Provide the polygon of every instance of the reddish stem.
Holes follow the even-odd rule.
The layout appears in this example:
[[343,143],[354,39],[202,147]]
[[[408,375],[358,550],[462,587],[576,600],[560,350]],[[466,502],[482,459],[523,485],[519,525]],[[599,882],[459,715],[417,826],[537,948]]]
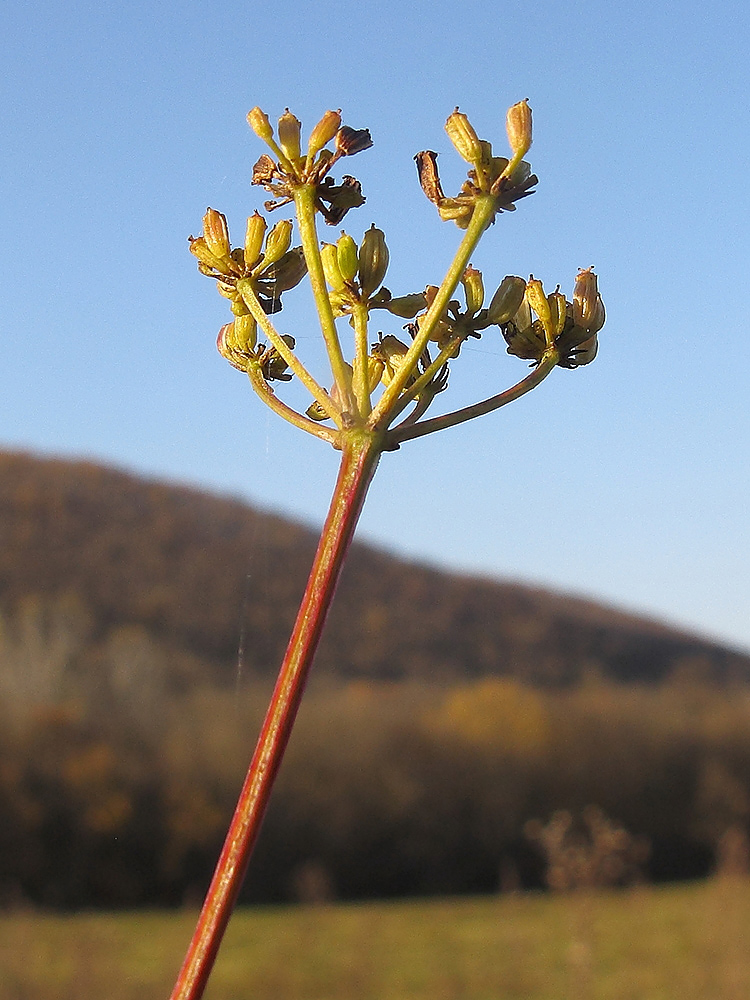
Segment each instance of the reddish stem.
[[250,766],[191,942],[171,996],[171,1000],[199,1000],[205,989],[225,930],[244,878],[249,858],[258,836],[273,783],[289,739],[308,673],[362,507],[379,459],[380,447],[369,437],[358,437],[345,442],[336,486],[303,598]]

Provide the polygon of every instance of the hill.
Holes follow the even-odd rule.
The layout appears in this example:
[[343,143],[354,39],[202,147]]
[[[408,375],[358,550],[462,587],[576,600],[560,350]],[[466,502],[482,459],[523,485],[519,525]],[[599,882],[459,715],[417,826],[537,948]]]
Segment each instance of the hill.
[[[137,627],[169,654],[175,670],[170,682],[181,686],[196,669],[219,684],[232,680],[241,635],[245,669],[258,678],[276,673],[316,545],[315,532],[242,503],[180,486],[151,481],[88,462],[37,458],[21,453],[0,453],[0,610],[10,624],[21,616],[54,645],[100,648],[117,629]],[[750,657],[658,623],[594,603],[516,584],[453,574],[401,560],[369,546],[354,544],[318,656],[316,674],[341,678],[452,680],[507,674],[535,684],[568,685],[591,673],[622,682],[658,682],[679,671],[717,681],[750,680]]]
[[[319,681],[307,694],[258,845],[244,898],[271,901],[308,895],[310,882],[341,898],[493,891],[502,883],[540,885],[543,863],[524,832],[563,809],[580,818],[603,812],[651,848],[647,874],[656,879],[704,875],[719,856],[723,837],[748,837],[750,821],[750,685],[750,658],[655,623],[589,602],[511,584],[451,574],[403,561],[365,545],[354,545],[313,673]],[[236,501],[134,477],[93,464],[0,453],[0,902],[71,907],[175,904],[200,898],[212,870],[315,548],[314,532]]]

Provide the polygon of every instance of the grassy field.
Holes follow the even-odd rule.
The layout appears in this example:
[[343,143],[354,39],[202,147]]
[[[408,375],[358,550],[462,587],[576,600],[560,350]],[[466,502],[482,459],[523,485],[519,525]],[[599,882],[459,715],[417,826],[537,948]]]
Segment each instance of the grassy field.
[[[553,898],[537,895],[489,898],[245,910],[239,912],[227,936],[208,996],[212,1000],[493,1000],[742,1000],[750,998],[750,883],[710,882],[704,884]],[[0,1000],[166,1000],[193,922],[193,913],[146,913],[57,916],[24,913],[0,916]]]

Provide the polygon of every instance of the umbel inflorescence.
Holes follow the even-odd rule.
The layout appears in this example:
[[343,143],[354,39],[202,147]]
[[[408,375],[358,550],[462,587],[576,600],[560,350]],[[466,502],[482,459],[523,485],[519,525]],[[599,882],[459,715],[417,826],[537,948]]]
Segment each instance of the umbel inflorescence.
[[[390,256],[383,231],[372,225],[358,243],[344,231],[335,242],[319,242],[316,215],[332,226],[365,202],[359,181],[346,173],[338,183],[331,177],[334,166],[373,145],[369,131],[342,125],[339,111],[328,111],[314,127],[303,150],[300,122],[287,108],[274,131],[267,116],[256,106],[248,115],[248,123],[270,149],[254,164],[252,181],[274,197],[264,203],[267,212],[293,204],[301,245],[293,245],[294,222],[284,218],[269,229],[265,218],[256,211],[247,221],[244,244],[232,248],[225,216],[209,207],[203,221],[203,235],[189,240],[201,272],[216,279],[220,293],[229,300],[234,319],[219,330],[218,350],[234,367],[247,373],[255,390],[280,416],[340,448],[344,434],[360,429],[378,436],[380,450],[396,449],[402,441],[455,424],[502,406],[537,385],[554,367],[575,368],[593,361],[605,312],[593,269],[580,270],[570,300],[558,288],[547,294],[540,280],[506,275],[487,302],[482,273],[470,265],[470,256],[482,236],[500,212],[516,210],[516,202],[531,194],[538,181],[525,157],[531,144],[531,111],[525,100],[510,108],[505,119],[511,156],[496,156],[489,141],[479,139],[467,117],[456,109],[444,126],[456,150],[469,165],[468,176],[456,196],[446,198],[439,178],[436,153],[426,150],[415,155],[421,187],[443,220],[453,221],[465,233],[455,259],[440,285],[394,295],[385,284]],[[467,338],[478,338],[493,327],[504,339],[508,353],[532,363],[532,372],[511,388],[467,407],[428,419],[423,418],[436,396],[447,388],[449,372]],[[295,351],[295,338],[279,333],[271,318],[282,309],[283,297],[307,276],[310,280],[331,369],[331,385],[324,386],[316,380]],[[304,414],[279,399],[271,384],[298,377],[313,397]],[[370,333],[372,314],[380,310],[407,322],[397,334]],[[346,316],[351,332],[343,337],[338,321]]]
[[[219,330],[218,350],[237,369],[246,372],[255,391],[277,414],[341,450],[339,473],[310,574],[260,735],[198,923],[172,995],[172,1000],[200,1000],[238,893],[294,722],[306,680],[354,531],[380,456],[404,442],[497,409],[531,390],[556,367],[575,368],[593,361],[605,312],[592,269],[580,271],[570,301],[557,289],[547,295],[539,279],[506,275],[486,302],[482,274],[469,263],[479,241],[496,217],[530,194],[538,181],[524,158],[531,144],[531,111],[525,100],[511,107],[505,118],[511,156],[495,156],[489,142],[479,139],[466,116],[457,110],[446,120],[447,135],[470,168],[458,194],[446,197],[438,173],[436,152],[424,151],[415,156],[421,187],[444,221],[453,221],[463,234],[454,259],[440,283],[413,292],[385,286],[390,256],[383,231],[372,225],[358,243],[344,231],[335,242],[319,242],[317,216],[333,227],[365,202],[359,182],[347,173],[336,183],[331,171],[340,163],[372,146],[369,130],[343,126],[338,111],[328,111],[313,129],[303,150],[300,122],[287,109],[275,129],[257,106],[248,115],[249,124],[270,149],[254,165],[252,181],[273,196],[264,204],[268,213],[288,205],[293,207],[300,245],[293,245],[294,222],[284,218],[271,228],[257,211],[248,219],[243,245],[232,248],[225,216],[213,209],[206,211],[202,235],[189,241],[201,272],[216,279],[220,293],[229,300],[234,319]],[[436,397],[447,389],[450,367],[458,361],[465,340],[486,335],[504,338],[509,353],[531,363],[531,371],[511,387],[459,409],[426,416]],[[282,308],[282,298],[308,277],[331,370],[321,385],[295,351],[295,338],[280,334],[272,319]],[[304,413],[278,396],[273,384],[297,378],[311,394]],[[371,333],[372,315],[397,321],[398,334]]]

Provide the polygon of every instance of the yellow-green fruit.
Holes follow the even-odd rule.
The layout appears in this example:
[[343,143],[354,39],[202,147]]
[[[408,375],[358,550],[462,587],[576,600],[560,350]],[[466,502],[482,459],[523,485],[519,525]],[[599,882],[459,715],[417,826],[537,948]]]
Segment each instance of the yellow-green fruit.
[[384,307],[391,313],[401,318],[410,319],[414,318],[418,313],[424,310],[427,306],[426,298],[424,293],[415,293],[398,297],[393,297],[384,303]]
[[551,319],[551,334],[554,340],[561,335],[565,326],[567,317],[567,303],[564,295],[558,291],[551,293],[548,297]]
[[[599,300],[598,287],[598,280],[591,267],[580,271],[577,277],[573,294],[573,317],[576,324],[593,333],[600,329],[603,322],[603,303],[600,310],[597,304]],[[600,326],[595,325],[601,319]]]
[[526,300],[537,315],[541,321],[546,330],[551,330],[551,313],[550,306],[541,281],[531,277],[527,284],[526,291]]
[[600,294],[598,294],[595,308],[589,327],[589,331],[596,334],[603,326],[606,318],[606,314],[604,304]]
[[256,105],[247,115],[247,119],[248,123],[258,137],[267,142],[273,138],[273,130],[267,115]]
[[294,288],[303,279],[307,269],[301,246],[290,250],[275,264],[266,270],[262,277],[273,283],[273,294],[277,295],[284,291]]
[[299,159],[301,154],[300,145],[301,123],[287,108],[282,116],[278,119],[278,125],[279,145],[287,157],[293,162]]
[[481,272],[470,265],[464,272],[461,280],[464,290],[466,301],[466,311],[468,316],[474,316],[482,307],[484,299],[484,290]]
[[517,276],[510,275],[505,277],[493,296],[488,309],[488,322],[492,324],[501,325],[513,318],[523,302],[526,288],[526,283],[524,279]]
[[511,106],[506,115],[506,129],[510,146],[515,157],[521,158],[530,148],[532,141],[532,112],[528,105],[528,98]]
[[231,267],[228,263],[228,258],[221,258],[211,251],[208,246],[204,237],[190,239],[189,250],[207,270],[205,273],[210,273],[213,271],[217,271],[223,274],[227,274],[231,273]]
[[203,220],[204,239],[210,252],[220,259],[227,259],[231,253],[227,223],[225,216],[214,209],[208,208]]
[[277,262],[286,254],[290,247],[293,227],[291,220],[282,220],[273,227],[266,238],[265,248],[262,263],[265,268]]
[[323,117],[313,129],[310,135],[308,145],[308,157],[312,159],[316,156],[318,152],[332,140],[341,126],[341,116],[339,112],[330,110],[325,113]]
[[351,236],[343,232],[337,243],[338,264],[344,281],[350,282],[353,281],[359,268],[358,250],[355,242]]
[[340,269],[338,258],[338,251],[336,245],[326,243],[321,246],[321,259],[326,280],[329,286],[335,291],[339,291],[345,288],[345,282]]
[[248,268],[252,268],[258,261],[260,257],[264,238],[267,228],[267,224],[261,215],[256,211],[252,216],[248,218],[247,223],[244,251],[244,257],[245,263]]
[[389,260],[389,253],[385,241],[384,233],[373,225],[370,229],[365,232],[359,252],[359,280],[362,297],[367,298],[380,286],[384,279],[387,271]]
[[461,113],[456,109],[448,118],[445,125],[445,129],[455,148],[466,161],[473,164],[482,161],[482,145],[473,127],[465,114]]

